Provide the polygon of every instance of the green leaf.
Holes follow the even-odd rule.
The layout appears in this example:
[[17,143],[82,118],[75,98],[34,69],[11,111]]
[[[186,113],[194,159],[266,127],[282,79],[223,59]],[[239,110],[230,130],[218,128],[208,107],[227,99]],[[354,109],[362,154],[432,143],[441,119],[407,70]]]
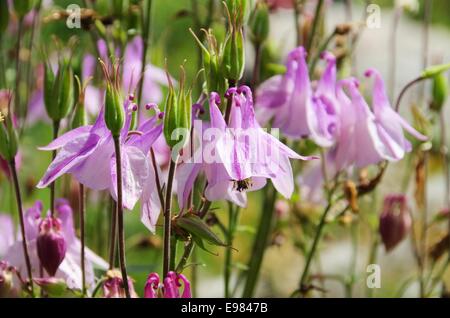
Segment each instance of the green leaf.
[[208,225],[202,220],[197,216],[193,214],[188,214],[176,220],[176,224],[183,229],[191,233],[194,237],[198,237],[206,241],[211,244],[221,246],[228,246],[213,232],[212,232]]
[[194,235],[192,235],[192,238],[196,245],[200,247],[203,250],[215,256],[218,256],[218,254],[210,251],[205,247],[202,239],[201,238]]

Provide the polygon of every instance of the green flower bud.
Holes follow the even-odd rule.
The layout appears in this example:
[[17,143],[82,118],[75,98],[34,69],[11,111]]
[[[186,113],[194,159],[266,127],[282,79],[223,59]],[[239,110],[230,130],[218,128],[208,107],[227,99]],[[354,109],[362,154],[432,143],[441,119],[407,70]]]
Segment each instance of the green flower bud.
[[[183,135],[176,136],[173,132],[177,129],[183,129],[185,132],[190,131],[191,125],[192,99],[191,101],[191,89],[185,89],[184,68],[183,70],[183,74],[180,80],[180,87],[177,95],[174,88],[169,78],[169,90],[165,106],[164,122],[163,133],[168,145],[172,148],[176,145],[180,147],[179,143],[182,139]],[[188,138],[184,140],[186,142]]]
[[118,137],[122,128],[123,128],[125,116],[123,104],[118,88],[113,85],[112,83],[108,83],[107,85],[105,97],[105,119],[106,125],[111,132],[114,137]]
[[267,38],[269,33],[269,12],[268,7],[266,3],[262,1],[258,1],[256,5],[254,10],[250,16],[249,25],[251,32],[251,38],[254,43],[258,43],[260,44],[264,42]]
[[9,162],[13,161],[18,151],[18,137],[12,123],[11,116],[10,115],[0,123],[0,154],[5,160]]
[[48,116],[54,121],[59,121],[68,115],[72,107],[74,100],[74,91],[73,72],[69,60],[64,60],[59,66],[56,75],[53,72],[50,66],[46,63],[44,78],[44,102]]
[[223,58],[222,70],[226,78],[230,80],[237,81],[241,79],[243,75],[244,71],[245,63],[245,56],[244,39],[242,29],[237,30],[233,27],[231,31],[226,40]]
[[178,104],[178,99],[176,95],[175,91],[172,85],[170,85],[168,94],[166,100],[165,106],[164,121],[163,133],[167,143],[171,148],[176,145],[178,141],[172,139],[172,132],[177,128],[178,114],[179,109]]
[[217,41],[213,34],[211,30],[206,31],[206,39],[207,47],[205,47],[198,37],[195,34],[192,30],[190,30],[192,34],[198,43],[202,51],[202,61],[205,74],[206,85],[208,93],[214,92],[218,92],[220,95],[224,94],[227,87],[226,80],[222,73],[221,64],[222,66],[223,50],[220,48],[218,48]]
[[23,18],[32,8],[33,1],[31,0],[20,0],[18,1],[13,1],[14,9],[17,14],[19,18],[19,19],[23,19]]
[[422,72],[421,77],[424,79],[428,78],[432,78],[436,75],[443,72],[448,71],[446,70],[450,69],[450,63],[446,64],[434,65],[430,67],[429,67]]
[[6,0],[1,0],[0,3],[0,38],[5,31],[6,31],[9,21],[9,14],[7,2]]
[[440,112],[445,103],[446,100],[448,96],[448,88],[449,84],[447,78],[444,73],[440,73],[433,78],[432,95],[433,98],[430,106],[432,110],[439,112]]
[[226,0],[226,6],[230,16],[232,20],[236,26],[241,26],[245,23],[248,13],[247,15],[248,8],[247,4],[247,0]]

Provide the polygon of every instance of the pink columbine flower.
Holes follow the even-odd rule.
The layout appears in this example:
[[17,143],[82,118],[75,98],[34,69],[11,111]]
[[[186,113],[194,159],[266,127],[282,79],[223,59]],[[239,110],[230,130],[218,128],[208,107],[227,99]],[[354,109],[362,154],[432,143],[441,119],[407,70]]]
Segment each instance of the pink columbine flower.
[[379,231],[384,245],[387,252],[391,251],[394,248],[403,240],[411,229],[412,221],[407,202],[406,196],[402,194],[392,194],[385,197],[383,209],[379,222]]
[[[164,280],[163,284],[160,284],[160,279],[158,273],[151,273],[148,277],[145,287],[144,292],[144,298],[192,298],[191,292],[190,283],[186,277],[182,274],[178,274],[172,271],[170,271]],[[182,293],[180,290],[182,286],[183,288]]]
[[[73,213],[71,208],[66,199],[57,199],[55,206],[56,217],[61,221],[61,233],[67,246],[64,259],[56,271],[55,277],[64,279],[70,289],[82,289],[81,274],[81,262],[80,249],[81,245],[80,240],[76,237],[73,222]],[[43,222],[42,213],[43,207],[42,202],[38,201],[31,207],[27,209],[24,214],[26,235],[30,257],[33,277],[40,277],[40,263],[38,255],[37,239],[40,231],[39,226]],[[23,276],[26,275],[26,266],[22,248],[22,239],[19,237],[11,242],[11,238],[7,237],[6,233],[13,233],[12,223],[8,222],[5,223],[1,222],[0,245],[4,245],[6,240],[10,243],[7,249],[2,256],[3,260],[7,261],[10,265],[15,267]],[[90,249],[86,248],[86,256],[85,265],[87,286],[91,289],[95,287],[94,266],[105,271],[108,267],[108,263],[94,253]],[[2,231],[7,227],[7,231]]]
[[245,192],[261,189],[266,183],[266,179],[270,179],[276,188],[284,197],[289,198],[292,194],[294,188],[292,170],[289,159],[309,160],[313,157],[302,157],[283,144],[273,136],[260,127],[255,117],[253,105],[252,93],[249,87],[243,86],[237,88],[230,88],[226,95],[232,102],[229,124],[228,125],[219,109],[220,99],[218,93],[212,93],[210,97],[210,123],[206,125],[208,131],[203,133],[204,149],[209,149],[203,153],[202,163],[183,163],[178,171],[179,177],[177,181],[180,206],[184,206],[188,195],[196,177],[201,171],[205,172],[208,181],[208,185],[205,191],[205,195],[208,200],[213,201],[225,199],[233,202],[241,206],[245,206],[246,202]]
[[283,134],[293,139],[309,137],[320,146],[327,147],[333,145],[338,127],[338,104],[335,97],[336,65],[335,57],[330,53],[324,52],[321,57],[326,60],[327,66],[314,91],[309,77],[306,59],[306,50],[302,47],[298,47],[289,53],[286,64],[287,70],[285,74],[272,77],[262,83],[257,92],[257,103],[256,107],[258,120],[263,124],[274,118],[273,127],[279,128]]
[[[108,189],[115,199],[117,194],[116,177],[116,166],[115,162],[113,138],[105,123],[103,112],[102,110],[94,125],[83,126],[70,131],[56,139],[48,145],[39,149],[49,151],[59,149],[58,154],[38,184],[37,188],[44,188],[66,172],[73,175],[77,181],[94,190],[103,190]],[[123,185],[124,199],[124,207],[131,210],[142,194],[151,172],[149,159],[147,155],[152,145],[162,132],[162,124],[158,122],[157,116],[153,116],[141,125],[138,131],[134,132],[129,131],[132,115],[137,106],[127,98],[124,104],[126,114],[126,121],[120,137],[122,156]]]

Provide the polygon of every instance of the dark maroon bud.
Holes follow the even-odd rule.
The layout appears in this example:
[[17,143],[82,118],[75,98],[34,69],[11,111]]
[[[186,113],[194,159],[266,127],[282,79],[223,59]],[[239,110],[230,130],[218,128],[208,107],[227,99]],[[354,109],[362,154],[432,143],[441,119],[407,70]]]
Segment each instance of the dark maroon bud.
[[406,198],[402,193],[397,195],[389,195],[385,197],[383,211],[380,217],[379,230],[383,243],[387,252],[391,251],[395,247],[405,238],[411,228],[412,222]]
[[50,276],[54,276],[58,268],[64,259],[66,252],[66,243],[61,230],[61,222],[56,218],[49,216],[42,221],[40,225],[40,232],[37,241],[37,250],[40,261],[43,267]]

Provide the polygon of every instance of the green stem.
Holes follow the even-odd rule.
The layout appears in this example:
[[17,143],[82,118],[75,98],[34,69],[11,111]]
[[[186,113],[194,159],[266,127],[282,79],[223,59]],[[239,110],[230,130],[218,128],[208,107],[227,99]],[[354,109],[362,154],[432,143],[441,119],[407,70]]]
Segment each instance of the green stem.
[[79,184],[79,205],[80,229],[81,251],[80,249],[81,257],[81,262],[82,284],[82,293],[84,297],[86,294],[86,283],[85,260],[85,191],[84,186],[83,184]]
[[171,236],[170,245],[170,264],[169,268],[171,272],[172,271],[175,270],[176,264],[175,266],[176,261],[177,247],[177,240],[174,234]]
[[316,65],[320,57],[321,52],[325,51],[327,48],[329,44],[335,36],[336,34],[336,30],[330,34],[325,40],[320,47],[317,53],[314,57],[310,65],[309,70],[309,75],[312,76]]
[[274,213],[274,208],[276,197],[276,192],[272,185],[268,185],[264,188],[264,192],[263,194],[264,198],[261,211],[262,212],[257,230],[258,230],[254,240],[251,257],[248,266],[247,277],[244,288],[243,297],[245,298],[249,298],[253,296],[258,278],[265,250],[268,244],[272,226]]
[[117,209],[119,245],[119,258],[120,266],[122,277],[123,284],[125,292],[126,298],[130,298],[130,293],[128,281],[128,277],[126,268],[125,249],[124,224],[123,209],[122,186],[122,174],[121,157],[120,140],[120,136],[113,136],[115,149],[116,161],[117,188]]
[[262,51],[262,43],[257,42],[254,46],[255,54],[254,66],[253,71],[251,85],[251,86],[254,90],[259,83],[261,65]]
[[316,6],[316,8],[313,22],[312,29],[307,45],[306,50],[310,55],[311,51],[312,46],[313,48],[313,43],[315,39],[315,37],[317,30],[320,18],[321,11],[323,4],[324,1],[323,0],[319,0]]
[[328,214],[331,209],[332,205],[331,200],[329,200],[327,205],[321,217],[320,222],[316,231],[313,243],[307,257],[305,267],[302,274],[300,281],[300,292],[302,296],[306,294],[309,289],[306,283],[308,276],[311,264],[315,254],[324,228],[326,223],[326,219]]
[[172,188],[176,170],[176,166],[178,158],[170,161],[167,184],[166,195],[164,209],[164,247],[163,270],[163,277],[166,277],[170,269],[171,259],[171,242],[170,244],[171,238],[171,216],[172,194]]
[[111,216],[110,233],[110,237],[109,258],[109,269],[111,269],[115,268],[115,263],[116,255],[115,257],[116,249],[117,225],[117,205],[115,201],[111,198]]
[[[55,211],[55,182],[57,181],[53,181],[50,185],[50,206],[51,216],[54,217]],[[60,122],[60,120],[53,121],[53,140],[55,140],[58,136],[58,134],[60,126]],[[52,150],[52,161],[54,161],[56,157],[56,150]]]
[[14,159],[9,163],[9,164],[15,192],[20,224],[20,228],[22,237],[22,246],[24,255],[24,259],[25,259],[31,296],[34,297],[34,286],[32,276],[32,269],[28,249],[26,235],[25,230],[25,226],[23,212],[22,201],[19,183],[17,173],[16,165]]
[[228,217],[229,219],[228,230],[225,230],[228,248],[225,251],[225,256],[224,277],[224,281],[225,291],[224,289],[225,298],[229,298],[231,296],[230,291],[230,283],[232,264],[232,251],[231,247],[233,243],[236,230],[236,227],[238,223],[239,207],[235,207],[233,210],[233,205],[230,201],[228,204]]

